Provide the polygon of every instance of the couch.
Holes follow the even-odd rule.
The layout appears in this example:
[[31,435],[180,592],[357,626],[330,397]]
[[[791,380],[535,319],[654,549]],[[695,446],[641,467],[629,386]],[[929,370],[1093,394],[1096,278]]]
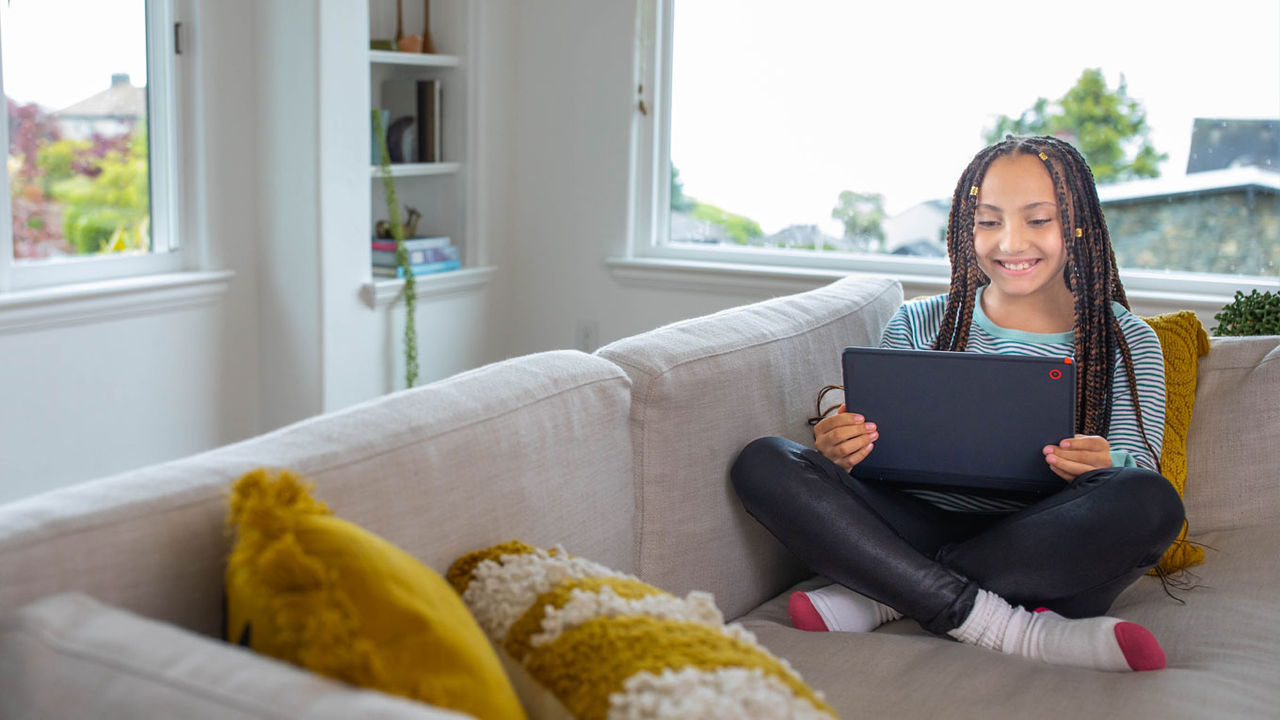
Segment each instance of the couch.
[[[566,549],[678,594],[710,590],[726,618],[740,622],[792,666],[845,717],[1136,717],[1173,718],[1275,717],[1280,692],[1280,337],[1217,339],[1200,362],[1194,412],[1187,442],[1186,502],[1192,539],[1208,547],[1206,562],[1186,575],[1197,587],[1167,594],[1158,579],[1146,576],[1120,596],[1111,613],[1150,627],[1167,651],[1168,667],[1156,673],[1112,674],[1047,666],[929,636],[907,619],[865,634],[805,633],[789,627],[784,606],[790,590],[822,584],[742,510],[728,484],[727,469],[740,447],[759,435],[780,435],[807,442],[816,390],[839,379],[839,347],[877,342],[882,327],[904,298],[896,281],[849,277],[815,290],[684,321],[609,344],[592,355],[566,349],[512,359],[306,421],[219,449],[0,506],[0,717],[135,717],[142,706],[154,717],[459,717],[449,712],[331,682],[222,642],[224,569],[231,541],[225,521],[227,488],[237,477],[260,466],[289,467],[313,481],[316,494],[341,516],[382,536],[442,573],[463,553],[512,539]],[[253,699],[264,688],[278,688],[271,703]]]

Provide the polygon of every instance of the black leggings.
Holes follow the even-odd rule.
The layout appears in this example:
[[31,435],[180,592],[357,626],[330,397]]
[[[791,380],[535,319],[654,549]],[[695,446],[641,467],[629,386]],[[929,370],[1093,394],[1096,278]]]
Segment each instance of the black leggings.
[[1014,513],[976,514],[946,511],[879,482],[856,479],[815,450],[778,437],[754,440],[740,454],[730,471],[734,487],[747,510],[813,571],[891,607],[938,635],[959,626],[970,613],[979,587],[997,594],[1013,604],[1033,609],[1043,606],[1068,617],[1091,617],[1105,613],[1119,593],[1155,564],[1180,531],[1185,510],[1171,483],[1156,472],[1135,468],[1105,468],[1081,475],[1058,492]]

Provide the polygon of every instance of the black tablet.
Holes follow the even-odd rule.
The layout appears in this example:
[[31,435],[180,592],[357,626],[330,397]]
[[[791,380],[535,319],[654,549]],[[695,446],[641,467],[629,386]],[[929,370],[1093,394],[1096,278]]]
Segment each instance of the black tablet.
[[1071,358],[849,347],[842,352],[846,407],[876,424],[879,437],[867,458],[853,468],[854,476],[929,487],[1025,492],[1045,494],[1061,490],[1065,483],[1046,464],[1041,448],[1074,436],[1075,370]]

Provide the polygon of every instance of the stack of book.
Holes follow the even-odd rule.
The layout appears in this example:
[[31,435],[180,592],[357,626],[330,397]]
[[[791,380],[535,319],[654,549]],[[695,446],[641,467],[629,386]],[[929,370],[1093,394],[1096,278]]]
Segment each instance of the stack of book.
[[[455,270],[461,267],[458,250],[447,237],[419,237],[405,239],[404,243],[408,256],[410,272],[415,276],[431,274]],[[404,269],[397,264],[395,240],[376,238],[372,242],[372,273],[374,277],[401,278],[405,276]]]

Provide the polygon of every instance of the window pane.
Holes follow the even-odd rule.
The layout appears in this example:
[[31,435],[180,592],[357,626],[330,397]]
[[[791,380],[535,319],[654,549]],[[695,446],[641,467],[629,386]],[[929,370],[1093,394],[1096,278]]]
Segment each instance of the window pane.
[[57,257],[110,254],[142,254],[151,252],[145,0],[6,0],[0,7],[0,50],[3,54],[3,84],[7,104],[9,139],[8,170],[13,221],[13,253],[19,262],[37,262]]
[[675,1],[672,49],[670,242],[680,244],[799,248],[945,258],[945,226],[955,182],[976,151],[1005,132],[1059,135],[1081,149],[1095,172],[1118,259],[1125,267],[1275,276],[1280,274],[1280,3],[1251,0],[1222,0],[1207,11],[1201,2],[1126,3],[1080,0],[1067,13],[1057,6],[983,0],[967,3],[872,3],[843,0],[796,0],[783,4],[761,0]]

